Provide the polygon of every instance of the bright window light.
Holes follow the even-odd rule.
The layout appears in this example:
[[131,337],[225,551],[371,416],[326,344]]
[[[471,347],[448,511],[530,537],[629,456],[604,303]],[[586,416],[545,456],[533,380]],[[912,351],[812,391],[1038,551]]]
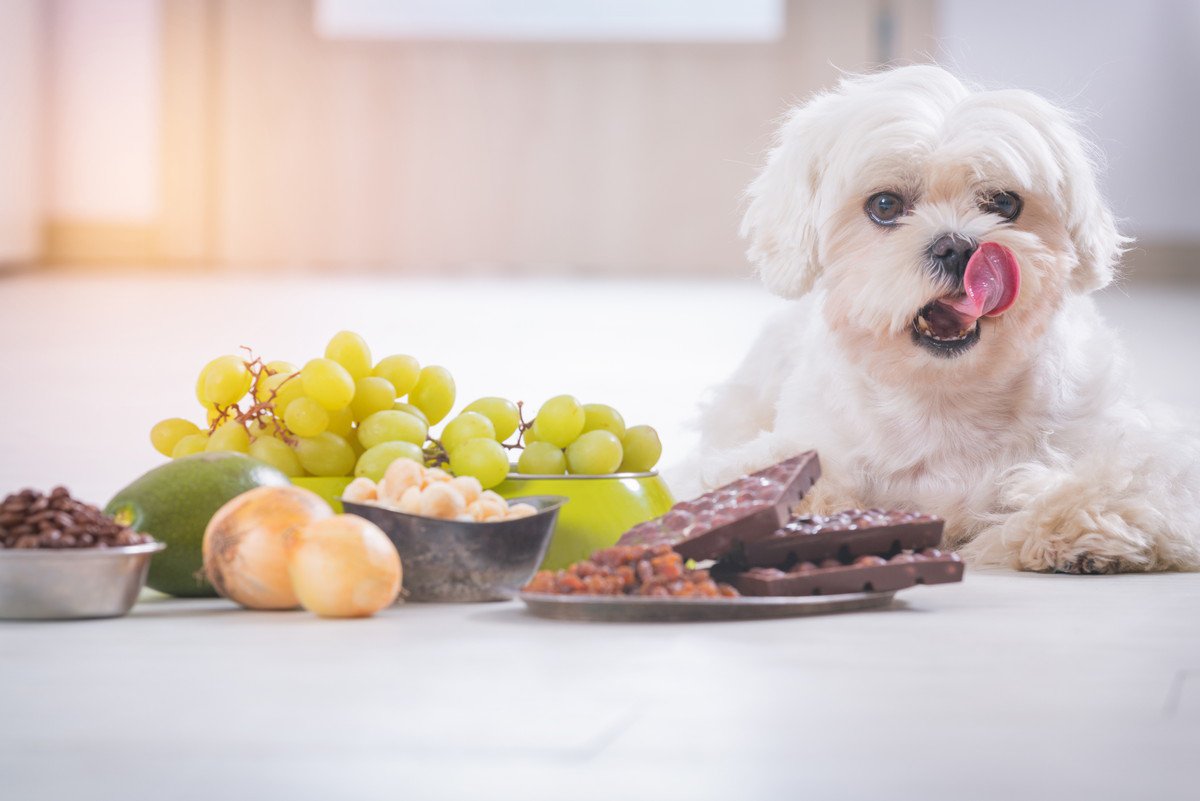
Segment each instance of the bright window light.
[[315,7],[316,32],[328,38],[454,40],[705,42],[773,41],[781,37],[784,24],[784,0],[317,0]]

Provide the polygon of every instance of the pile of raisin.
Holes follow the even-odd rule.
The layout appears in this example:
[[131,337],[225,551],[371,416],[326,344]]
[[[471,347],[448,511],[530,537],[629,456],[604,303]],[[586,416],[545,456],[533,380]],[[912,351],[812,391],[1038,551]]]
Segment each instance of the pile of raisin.
[[532,593],[617,596],[622,595],[707,598],[738,597],[738,592],[729,585],[715,582],[707,570],[686,568],[682,557],[667,545],[627,545],[598,550],[588,559],[559,571],[540,570],[523,589]]

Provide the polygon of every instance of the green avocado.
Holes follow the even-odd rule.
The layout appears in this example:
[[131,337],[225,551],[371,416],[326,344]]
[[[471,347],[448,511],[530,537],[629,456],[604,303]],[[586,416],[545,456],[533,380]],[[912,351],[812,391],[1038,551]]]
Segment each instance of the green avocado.
[[290,483],[288,477],[278,469],[239,453],[225,452],[206,452],[173,460],[149,471],[115,495],[104,511],[140,532],[147,533],[169,546],[151,560],[147,582],[151,588],[174,596],[187,597],[215,596],[216,592],[203,576],[202,542],[206,525],[220,507],[241,493],[260,486],[284,486]]

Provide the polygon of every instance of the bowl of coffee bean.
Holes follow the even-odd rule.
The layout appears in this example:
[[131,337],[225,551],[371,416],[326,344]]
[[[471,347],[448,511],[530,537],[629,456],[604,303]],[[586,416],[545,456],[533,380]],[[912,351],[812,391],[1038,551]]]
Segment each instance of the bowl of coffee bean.
[[56,487],[46,494],[30,489],[8,495],[0,504],[0,619],[74,619],[119,617],[129,612],[144,585],[151,557],[166,547],[149,536],[122,525],[96,507],[73,498],[65,487]]

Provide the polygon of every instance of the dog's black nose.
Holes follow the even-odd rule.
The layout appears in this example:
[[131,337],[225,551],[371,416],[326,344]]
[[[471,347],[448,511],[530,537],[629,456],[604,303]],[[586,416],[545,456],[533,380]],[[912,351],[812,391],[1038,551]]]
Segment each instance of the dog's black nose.
[[930,249],[930,254],[934,262],[949,275],[958,278],[962,277],[967,263],[976,248],[975,243],[969,239],[956,234],[948,234],[942,236],[933,242]]

